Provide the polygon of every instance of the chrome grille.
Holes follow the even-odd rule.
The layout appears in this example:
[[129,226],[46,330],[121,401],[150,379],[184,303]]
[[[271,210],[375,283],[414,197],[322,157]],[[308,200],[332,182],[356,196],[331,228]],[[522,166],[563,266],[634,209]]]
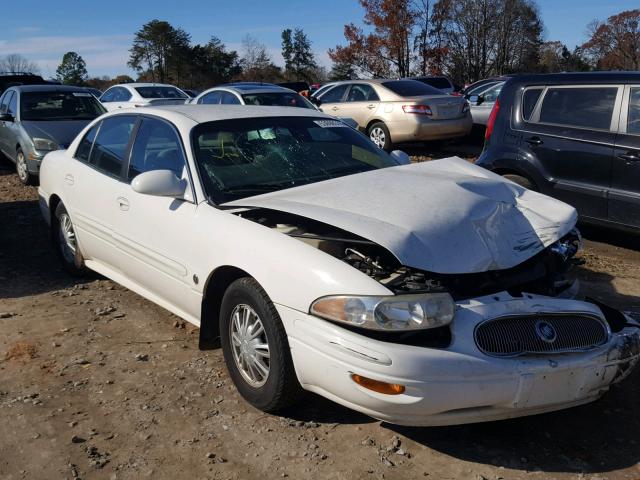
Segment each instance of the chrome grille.
[[501,317],[485,321],[476,327],[474,334],[476,344],[483,353],[493,356],[514,356],[526,354],[545,354],[582,351],[595,348],[607,342],[609,333],[607,326],[600,318],[594,315],[575,313],[559,314],[544,313],[535,315]]

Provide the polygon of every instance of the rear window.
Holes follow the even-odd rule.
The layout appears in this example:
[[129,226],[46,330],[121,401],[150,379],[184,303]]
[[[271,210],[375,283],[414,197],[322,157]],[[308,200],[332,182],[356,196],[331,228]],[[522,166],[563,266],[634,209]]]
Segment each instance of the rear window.
[[246,105],[271,106],[281,106],[305,108],[313,108],[311,104],[299,94],[294,92],[272,92],[268,93],[263,93],[243,94],[242,96]]
[[135,87],[135,90],[139,93],[141,97],[146,98],[168,98],[185,99],[189,97],[176,88],[174,87],[146,86],[148,87]]
[[525,121],[529,120],[538,101],[543,90],[542,88],[531,88],[524,91],[522,101],[522,116]]
[[22,95],[20,108],[22,121],[35,121],[92,120],[101,115],[106,111],[95,97],[87,92],[37,91],[39,92],[24,92]]
[[545,94],[541,108],[539,122],[544,123],[549,123],[576,127],[609,130],[617,93],[617,87],[587,87],[583,88],[575,87],[564,88],[550,87]]
[[382,86],[403,97],[421,96],[432,95],[442,95],[443,92],[419,81],[413,80],[396,80],[394,81],[390,81],[382,82]]
[[452,88],[452,86],[448,79],[444,77],[427,77],[421,78],[416,79],[416,80],[425,84],[433,87],[437,89],[447,89]]

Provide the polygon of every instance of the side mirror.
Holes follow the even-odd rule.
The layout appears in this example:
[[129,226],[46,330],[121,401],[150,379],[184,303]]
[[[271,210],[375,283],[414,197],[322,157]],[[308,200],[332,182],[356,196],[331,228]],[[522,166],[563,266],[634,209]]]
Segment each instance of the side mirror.
[[401,165],[407,165],[411,163],[411,160],[409,155],[405,152],[401,150],[395,150],[390,153],[390,155]]
[[0,113],[0,121],[14,122],[14,117],[9,113]]
[[313,96],[311,96],[310,99],[310,101],[314,104],[319,107],[322,103],[322,101],[320,99]]
[[172,170],[151,170],[140,174],[133,179],[131,186],[135,192],[148,195],[179,198],[182,198],[186,189],[186,182],[178,178]]

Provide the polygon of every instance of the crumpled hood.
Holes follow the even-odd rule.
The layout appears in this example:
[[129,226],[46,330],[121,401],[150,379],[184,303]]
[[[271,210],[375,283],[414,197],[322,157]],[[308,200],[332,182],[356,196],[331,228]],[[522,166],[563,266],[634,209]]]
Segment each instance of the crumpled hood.
[[333,225],[377,243],[391,251],[403,265],[443,274],[470,273],[511,268],[533,256],[568,233],[575,225],[578,215],[573,207],[544,195],[527,190],[493,173],[454,157],[424,163],[380,169],[229,202],[225,206],[252,206],[288,212]]
[[59,121],[22,121],[21,124],[30,138],[45,138],[54,141],[63,148],[67,148],[84,127],[89,124],[92,120],[61,120]]

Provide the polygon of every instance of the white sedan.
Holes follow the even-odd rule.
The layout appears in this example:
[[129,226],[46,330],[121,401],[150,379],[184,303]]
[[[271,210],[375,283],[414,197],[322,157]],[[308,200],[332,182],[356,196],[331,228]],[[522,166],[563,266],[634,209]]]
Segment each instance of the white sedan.
[[557,410],[594,401],[630,372],[640,356],[640,327],[628,315],[576,296],[576,285],[563,277],[579,245],[574,208],[524,188],[457,158],[410,165],[402,153],[387,154],[351,128],[315,110],[272,107],[186,105],[113,111],[91,123],[67,149],[46,155],[40,173],[40,205],[63,263],[73,275],[92,268],[199,327],[202,348],[220,339],[229,374],[246,401],[269,413],[292,405],[306,389],[379,419],[405,425],[441,425],[501,419]]
[[117,109],[155,105],[182,104],[190,98],[186,93],[173,85],[153,83],[130,83],[115,85],[106,90],[98,99],[108,111]]

